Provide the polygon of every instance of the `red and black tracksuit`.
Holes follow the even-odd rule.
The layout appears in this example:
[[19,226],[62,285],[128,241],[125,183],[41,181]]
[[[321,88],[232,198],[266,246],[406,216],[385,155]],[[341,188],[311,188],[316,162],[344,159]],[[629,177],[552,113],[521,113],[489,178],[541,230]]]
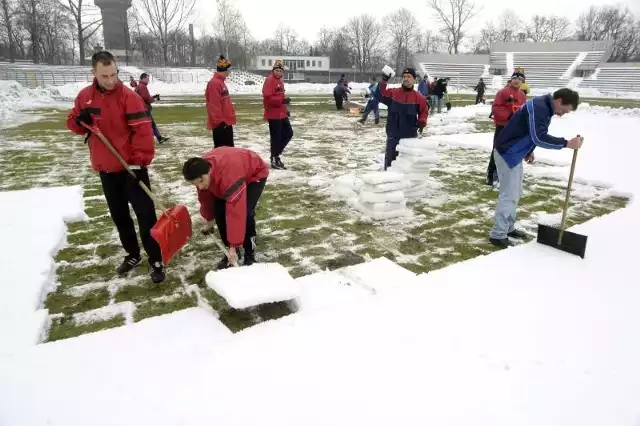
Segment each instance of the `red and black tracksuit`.
[[270,134],[270,144],[271,158],[276,158],[280,156],[293,136],[293,130],[288,115],[288,110],[285,101],[285,91],[283,79],[276,77],[274,73],[270,73],[264,83],[262,92],[263,96],[264,114],[263,118],[268,121]]
[[234,146],[233,127],[236,123],[236,116],[234,108],[232,104],[228,89],[225,83],[225,77],[216,72],[208,84],[205,93],[208,120],[207,121],[207,126],[213,133],[214,148],[222,146]]
[[127,163],[132,167],[138,179],[150,187],[147,168],[154,158],[154,143],[150,117],[143,100],[119,81],[112,91],[103,90],[95,80],[92,85],[83,89],[75,99],[74,106],[67,119],[67,128],[78,135],[87,135],[86,141],[88,145],[92,168],[99,173],[104,193],[111,216],[118,230],[119,236],[124,249],[131,256],[140,256],[140,250],[133,221],[129,212],[129,203],[131,204],[137,217],[142,243],[151,263],[162,261],[160,248],[149,232],[157,220],[154,203],[142,190],[135,179],[124,170],[120,163],[106,147],[101,140],[75,121],[82,111],[90,113],[93,119],[93,125],[97,126]]
[[254,253],[253,239],[256,235],[255,210],[269,174],[268,164],[256,153],[248,149],[229,147],[218,147],[202,156],[211,164],[210,175],[210,185],[208,190],[197,190],[200,206],[200,212],[203,218],[208,221],[215,220],[222,240],[227,247],[244,247],[245,253]]
[[[492,107],[492,115],[495,126],[493,143],[495,147],[498,136],[509,120],[517,110],[525,104],[526,100],[526,95],[520,89],[516,89],[510,86],[507,86],[499,91],[496,95]],[[497,178],[497,171],[492,149],[489,164],[487,170],[487,185],[493,185]]]
[[426,100],[424,96],[412,88],[408,89],[403,87],[387,89],[388,82],[383,80],[379,83],[378,88],[377,98],[388,107],[388,111],[386,128],[387,138],[384,169],[386,170],[397,157],[397,153],[396,149],[400,139],[405,138],[415,138],[419,128],[425,128],[427,121],[428,113]]

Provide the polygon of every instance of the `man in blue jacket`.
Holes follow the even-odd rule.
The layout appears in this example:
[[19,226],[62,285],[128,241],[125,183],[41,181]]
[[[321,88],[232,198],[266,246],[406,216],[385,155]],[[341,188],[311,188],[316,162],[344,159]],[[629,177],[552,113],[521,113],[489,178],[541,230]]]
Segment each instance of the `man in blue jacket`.
[[428,89],[429,85],[428,80],[428,75],[425,74],[421,80],[418,86],[418,92],[422,94],[426,99],[428,99],[429,93]]
[[557,91],[552,95],[539,96],[529,100],[514,114],[496,139],[494,153],[500,185],[498,203],[495,215],[495,223],[490,233],[490,242],[498,247],[505,248],[511,245],[508,237],[517,238],[526,238],[526,233],[515,229],[517,205],[522,193],[523,169],[522,160],[533,163],[534,159],[534,148],[539,147],[550,149],[560,149],[564,148],[577,149],[582,146],[582,138],[578,136],[568,141],[563,138],[555,137],[548,134],[548,127],[554,114],[561,116],[576,109],[579,102],[578,92],[565,88]]
[[368,101],[365,107],[362,118],[358,121],[362,124],[364,124],[370,112],[373,111],[375,118],[375,124],[378,124],[380,119],[379,105],[379,101],[376,97],[377,88],[378,84],[377,82],[377,78],[374,76],[370,85],[369,86],[365,95],[365,98],[368,98]]

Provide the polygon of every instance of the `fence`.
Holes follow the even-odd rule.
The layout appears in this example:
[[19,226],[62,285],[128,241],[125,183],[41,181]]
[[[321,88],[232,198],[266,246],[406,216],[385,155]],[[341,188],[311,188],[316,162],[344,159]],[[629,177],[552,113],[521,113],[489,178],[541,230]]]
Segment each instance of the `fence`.
[[[54,86],[59,86],[71,83],[82,82],[88,82],[93,80],[93,76],[90,71],[60,70],[42,70],[16,69],[11,69],[0,66],[0,80],[13,80],[25,86],[32,88]],[[119,76],[121,80],[128,81],[130,74],[126,73],[120,72]]]

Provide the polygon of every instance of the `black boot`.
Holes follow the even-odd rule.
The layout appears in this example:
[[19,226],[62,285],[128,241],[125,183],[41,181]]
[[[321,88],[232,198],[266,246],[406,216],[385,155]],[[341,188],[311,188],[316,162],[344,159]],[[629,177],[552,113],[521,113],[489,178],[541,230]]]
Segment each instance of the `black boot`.
[[271,169],[281,169],[281,168],[278,164],[276,160],[276,157],[271,157]]
[[286,168],[282,161],[281,160],[279,156],[278,155],[275,159],[276,164],[280,170],[281,169],[286,170]]
[[508,237],[519,239],[528,239],[529,237],[529,235],[525,232],[521,230],[515,229],[514,230],[508,233]]
[[358,120],[358,123],[363,124],[365,124],[365,120],[366,119],[362,118]]
[[163,143],[168,141],[170,139],[167,137],[162,137],[158,139],[158,143],[162,144]]
[[229,268],[231,266],[229,262],[228,258],[225,254],[224,258],[219,261],[216,266],[216,270],[221,270]]
[[490,242],[494,245],[500,248],[507,248],[513,245],[509,240],[508,238],[498,239],[494,238],[490,238]]
[[244,256],[244,260],[243,264],[246,266],[249,266],[255,263],[256,263],[255,254],[254,250],[249,252],[245,252]]
[[380,120],[379,119],[375,119],[374,124],[378,125]]
[[158,284],[163,282],[164,281],[166,277],[164,267],[161,262],[153,262],[155,263],[151,263],[151,271],[150,276],[154,284]]
[[137,256],[127,255],[121,264],[116,270],[117,274],[121,276],[125,275],[131,271],[142,262],[142,258],[138,254]]

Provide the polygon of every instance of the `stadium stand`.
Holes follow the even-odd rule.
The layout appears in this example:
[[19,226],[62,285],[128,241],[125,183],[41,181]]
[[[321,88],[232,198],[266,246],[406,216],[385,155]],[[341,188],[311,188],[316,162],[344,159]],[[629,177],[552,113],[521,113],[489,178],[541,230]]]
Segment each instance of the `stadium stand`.
[[265,77],[257,74],[241,70],[232,70],[232,71],[228,79],[232,82],[239,85],[264,85]]
[[450,77],[450,85],[462,85],[466,86],[475,85],[481,77],[488,77],[485,73],[486,65],[489,65],[490,58],[489,55],[456,55],[434,54],[414,55],[414,63],[417,70],[422,74],[426,74],[430,76],[445,77]]
[[210,80],[213,72],[209,69],[205,68],[171,68],[149,67],[145,67],[144,70],[151,75],[152,79],[156,79],[166,83],[204,83]]
[[[82,66],[60,66],[33,64],[17,63],[0,63],[0,79],[5,80],[13,80],[25,86],[32,88],[54,86],[58,86],[70,83],[92,81],[93,77],[90,67]],[[128,81],[130,76],[128,72],[119,72],[120,79],[124,81]]]
[[494,53],[492,52],[490,55],[490,69],[491,74],[496,75],[505,75],[507,72],[507,64],[506,55],[504,52]]
[[640,63],[632,63],[622,64],[610,63],[604,65],[597,70],[595,79],[585,78],[579,88],[584,88],[597,89],[603,93],[636,92],[640,92]]
[[563,75],[569,68],[577,58],[578,53],[552,52],[554,53],[541,52],[523,53],[514,53],[513,59],[514,63],[514,67],[523,67],[528,82],[531,86],[540,87],[565,87],[569,81],[569,78],[562,78]]

